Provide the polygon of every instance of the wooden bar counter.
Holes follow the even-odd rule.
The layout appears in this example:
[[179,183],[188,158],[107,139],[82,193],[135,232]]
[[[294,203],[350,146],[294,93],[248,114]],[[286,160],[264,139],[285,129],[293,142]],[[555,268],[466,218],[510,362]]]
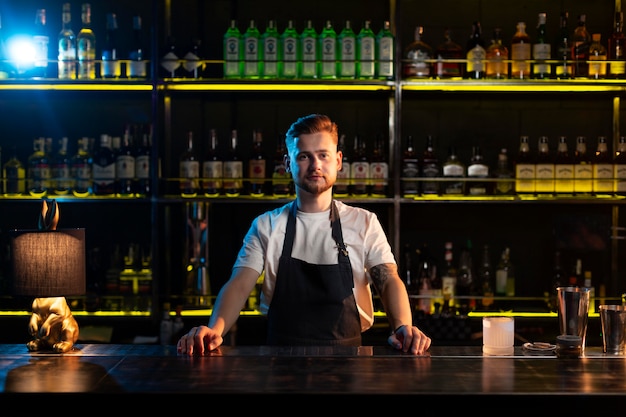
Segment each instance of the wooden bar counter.
[[416,357],[398,352],[386,346],[340,347],[308,347],[224,346],[208,355],[190,357],[177,354],[174,346],[119,344],[78,344],[69,353],[30,352],[21,344],[0,344],[0,404],[13,401],[25,405],[46,397],[62,399],[70,392],[75,399],[95,397],[97,409],[121,406],[119,401],[104,400],[109,396],[146,399],[151,407],[189,401],[208,404],[211,399],[222,401],[231,397],[238,409],[256,408],[264,402],[275,403],[278,398],[292,397],[300,410],[322,409],[327,399],[352,398],[350,402],[366,408],[381,402],[388,405],[414,404],[420,407],[430,406],[448,410],[489,405],[489,409],[514,410],[524,406],[530,414],[537,414],[538,402],[558,405],[560,410],[580,411],[582,407],[593,404],[600,406],[626,404],[626,356],[604,355],[599,347],[588,347],[583,357],[570,359],[557,358],[553,352],[531,352],[517,345],[513,356],[485,356],[480,346],[432,346],[428,355]]

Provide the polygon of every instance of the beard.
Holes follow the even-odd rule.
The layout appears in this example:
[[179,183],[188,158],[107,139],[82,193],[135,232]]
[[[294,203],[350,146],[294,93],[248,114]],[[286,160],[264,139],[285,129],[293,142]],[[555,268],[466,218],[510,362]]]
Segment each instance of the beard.
[[320,194],[332,188],[333,184],[325,177],[322,177],[325,179],[323,181],[317,180],[319,181],[312,181],[305,178],[295,183],[295,186],[303,190],[312,194]]

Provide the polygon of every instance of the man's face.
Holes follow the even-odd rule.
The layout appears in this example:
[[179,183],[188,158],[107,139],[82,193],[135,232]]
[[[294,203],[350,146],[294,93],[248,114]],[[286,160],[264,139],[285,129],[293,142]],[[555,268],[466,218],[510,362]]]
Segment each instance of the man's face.
[[319,194],[332,188],[336,180],[337,173],[341,167],[341,162],[342,156],[330,134],[326,132],[318,132],[320,133],[304,134],[299,136],[295,141],[293,146],[288,150],[289,154],[287,158],[286,165],[290,168],[295,185],[305,191],[315,194]]

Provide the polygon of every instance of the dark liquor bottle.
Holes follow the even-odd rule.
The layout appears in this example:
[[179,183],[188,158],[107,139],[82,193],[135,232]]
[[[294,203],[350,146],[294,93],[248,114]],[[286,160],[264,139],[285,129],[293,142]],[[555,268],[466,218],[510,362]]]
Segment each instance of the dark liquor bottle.
[[210,134],[207,152],[202,163],[202,186],[204,191],[204,195],[208,197],[215,197],[219,196],[222,190],[223,164],[223,160],[218,149],[218,138],[216,129],[211,129]]
[[428,247],[425,243],[418,252],[418,264],[416,273],[416,277],[418,284],[418,297],[417,310],[422,312],[424,314],[429,315],[434,312],[433,285],[437,278],[437,264]]
[[561,12],[560,19],[559,34],[556,40],[555,47],[556,58],[555,71],[554,71],[556,78],[563,79],[568,79],[573,77],[573,67],[571,61],[571,40],[568,25],[568,12]]
[[626,37],[624,33],[624,25],[623,12],[620,11],[615,13],[614,25],[613,31],[608,39],[608,58],[610,62],[607,77],[622,79],[626,77]]
[[368,195],[368,183],[369,179],[370,163],[366,153],[366,144],[362,137],[356,134],[354,141],[354,148],[351,166],[351,195],[358,197],[364,197]]
[[464,77],[470,79],[481,79],[485,77],[485,69],[486,49],[484,41],[482,37],[481,25],[479,21],[475,21],[472,26],[472,33],[466,45],[466,56],[467,62]]
[[571,42],[571,59],[574,61],[573,66],[574,77],[579,78],[584,78],[588,76],[588,70],[589,50],[591,43],[591,36],[586,27],[586,14],[581,14],[578,18],[578,24],[574,31]]
[[3,191],[4,195],[10,197],[20,196],[24,194],[26,189],[26,170],[24,166],[17,156],[17,152],[15,147],[13,147],[11,157],[3,166],[2,170],[4,182]]
[[76,79],[76,55],[77,51],[76,40],[76,36],[71,27],[71,7],[70,3],[64,3],[62,9],[62,28],[58,36],[58,78],[70,80]]
[[485,68],[486,70],[485,77],[491,79],[509,79],[509,66],[508,62],[509,52],[508,48],[503,44],[501,28],[495,28],[494,31],[492,40],[486,51],[486,63]]
[[279,138],[276,145],[274,156],[272,176],[272,194],[276,197],[288,197],[291,193],[292,179],[290,173],[287,171],[285,163],[285,157],[287,154],[284,138]]
[[547,36],[546,21],[546,13],[539,13],[536,35],[532,48],[532,57],[534,61],[532,69],[534,78],[542,79],[551,78],[552,72],[550,63],[546,62],[552,58],[552,48]]
[[468,165],[467,170],[468,184],[467,191],[468,195],[485,195],[490,194],[490,188],[489,183],[481,180],[489,178],[489,168],[484,159],[481,148],[478,146],[473,146],[472,151],[472,156]]
[[413,198],[419,195],[419,183],[416,181],[419,176],[419,162],[418,155],[413,145],[413,138],[410,134],[407,138],[406,145],[403,153],[402,164],[402,171],[401,188],[403,197],[408,198]]
[[121,145],[115,156],[116,188],[117,195],[123,197],[135,196],[136,153],[135,143],[133,141],[133,128],[131,125],[127,125],[124,132]]
[[93,157],[93,194],[100,196],[115,196],[116,164],[115,154],[112,149],[112,137],[107,134],[101,134],[100,137],[99,146],[95,151]]
[[591,156],[587,149],[587,141],[585,136],[578,136],[577,139],[574,157],[574,193],[577,195],[591,195],[593,188],[592,180],[593,178],[592,161]]
[[118,25],[116,13],[107,13],[106,18],[106,29],[105,38],[101,52],[101,74],[102,78],[119,78],[121,74],[121,63],[118,56],[117,35]]
[[142,79],[147,77],[146,61],[144,59],[144,46],[142,38],[142,21],[141,16],[137,15],[132,16],[133,39],[129,53],[129,58],[127,70],[127,77],[135,79]]
[[187,139],[186,148],[179,158],[179,187],[181,196],[186,197],[196,197],[199,190],[200,162],[195,146],[194,139],[194,133],[190,130],[187,134]]
[[596,195],[612,195],[614,187],[613,172],[613,159],[608,148],[607,140],[605,136],[599,136],[597,140],[597,148],[595,154],[592,159],[593,193]]
[[455,195],[459,196],[465,194],[465,176],[466,168],[459,158],[456,152],[456,148],[450,145],[447,158],[443,165],[442,169],[444,181],[442,187],[442,194],[450,196]]
[[342,164],[341,168],[337,173],[337,177],[336,182],[333,188],[333,192],[334,196],[339,197],[347,197],[350,193],[351,160],[347,150],[345,141],[346,137],[343,133],[339,138],[338,146],[338,150],[342,153]]
[[54,157],[51,162],[52,176],[52,189],[55,195],[68,195],[71,191],[72,187],[71,168],[71,158],[68,152],[68,137],[62,137],[59,141],[59,147]]
[[432,47],[423,40],[424,26],[416,26],[414,34],[414,40],[405,48],[403,56],[403,62],[402,66],[403,78],[408,79],[417,79],[428,78],[432,76],[432,65],[430,61],[433,57],[433,52]]
[[555,192],[558,196],[573,195],[574,189],[574,169],[573,158],[569,151],[566,136],[560,136],[554,162],[555,166]]
[[75,197],[86,197],[93,193],[93,159],[90,150],[90,142],[88,137],[83,137],[77,140],[77,149],[76,154],[72,157],[71,166],[71,175],[73,179],[74,185],[72,192]]
[[452,315],[451,309],[454,305],[455,301],[457,274],[457,269],[454,263],[453,246],[453,242],[446,242],[444,255],[445,261],[445,266],[441,279],[442,283],[443,307],[442,313],[446,315]]
[[241,78],[243,71],[243,58],[242,35],[237,26],[237,21],[233,19],[223,37],[223,52],[224,64],[223,68],[224,78],[229,79],[236,79]]
[[457,270],[457,279],[455,292],[457,297],[458,297],[457,302],[459,314],[464,317],[475,308],[475,300],[473,297],[476,293],[476,282],[474,267],[473,263],[472,244],[470,240],[468,240],[466,246],[463,247],[460,254],[458,267]]
[[152,134],[152,125],[140,125],[135,125],[135,142],[138,144],[136,152],[135,163],[135,168],[136,188],[135,192],[138,197],[150,196],[152,190],[151,179],[151,156]]
[[501,148],[501,149],[498,155],[496,168],[494,171],[493,176],[496,180],[494,190],[494,194],[499,195],[512,195],[514,192],[514,173],[510,166],[507,148]]
[[426,144],[420,162],[420,177],[422,178],[421,187],[421,193],[424,195],[438,195],[440,192],[440,186],[438,181],[429,181],[424,178],[434,178],[438,179],[441,175],[441,167],[435,151],[433,137],[432,135],[427,135]]
[[541,136],[539,138],[537,155],[535,167],[535,175],[536,181],[535,190],[538,195],[550,196],[554,194],[555,182],[555,166],[554,159],[550,151],[549,144],[549,140],[547,136]]
[[488,310],[494,303],[494,272],[491,260],[490,251],[490,246],[486,243],[483,247],[481,262],[477,272],[479,285],[480,285],[481,305],[483,310]]
[[373,197],[387,197],[388,193],[389,173],[389,166],[385,150],[385,142],[382,135],[377,135],[374,148],[372,154],[370,164],[370,195]]
[[91,26],[91,5],[88,3],[83,3],[81,16],[82,26],[77,35],[77,78],[81,80],[91,80],[96,78],[96,70],[95,66],[96,62],[96,36]]
[[516,31],[512,38],[511,43],[510,55],[511,59],[511,68],[510,77],[513,79],[526,79],[530,78],[531,72],[531,65],[530,60],[532,56],[532,48],[530,36],[526,32],[526,22],[517,22]]
[[626,136],[620,136],[617,149],[614,156],[613,161],[613,175],[615,183],[614,186],[614,190],[617,195],[626,195]]
[[462,78],[463,74],[463,70],[462,61],[465,57],[462,47],[452,39],[452,32],[448,27],[444,32],[444,41],[437,45],[434,56],[437,60],[434,72],[436,77],[441,79]]
[[228,151],[224,160],[223,168],[224,184],[224,192],[227,197],[236,197],[241,194],[243,187],[243,162],[239,154],[238,143],[238,134],[237,130],[232,130]]
[[515,161],[515,185],[516,193],[520,195],[533,195],[535,192],[535,159],[531,153],[528,136],[522,135],[520,138],[519,149]]
[[510,297],[515,296],[515,278],[514,269],[510,259],[510,248],[506,247],[502,253],[496,272],[496,290],[495,294],[498,296],[505,296]]
[[248,162],[248,174],[250,195],[253,196],[260,197],[265,195],[265,186],[267,167],[267,160],[264,153],[262,132],[259,130],[254,130],[253,133],[252,150]]
[[44,137],[40,137],[33,140],[33,151],[28,158],[27,165],[27,170],[28,188],[30,196],[45,197],[48,193],[50,182],[52,178],[50,160],[49,154],[46,152],[45,143],[46,141]]
[[567,285],[567,274],[564,269],[562,263],[561,255],[561,251],[556,250],[554,254],[553,264],[550,282],[550,286],[548,289],[548,307],[552,312],[556,312],[558,307],[557,292],[557,288],[563,286]]

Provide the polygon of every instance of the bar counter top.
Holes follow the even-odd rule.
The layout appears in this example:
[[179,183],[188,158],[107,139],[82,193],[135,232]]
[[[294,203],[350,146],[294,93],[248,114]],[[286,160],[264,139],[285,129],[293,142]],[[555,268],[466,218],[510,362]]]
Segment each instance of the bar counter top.
[[432,346],[427,355],[415,356],[404,354],[387,346],[329,347],[224,346],[204,356],[178,355],[174,346],[122,344],[77,344],[69,353],[29,352],[23,344],[0,344],[0,404],[16,399],[23,405],[31,396],[40,397],[71,393],[97,396],[131,394],[149,398],[152,406],[169,403],[178,395],[206,400],[213,397],[223,400],[231,396],[238,399],[238,407],[252,406],[245,398],[253,396],[255,408],[263,400],[276,399],[277,395],[308,398],[306,408],[315,408],[328,401],[315,401],[315,398],[367,396],[366,405],[376,400],[415,401],[421,406],[430,405],[439,407],[478,406],[488,400],[494,406],[492,398],[507,399],[505,411],[515,404],[526,407],[531,413],[536,404],[526,400],[551,399],[561,407],[571,406],[572,412],[595,401],[599,404],[626,404],[626,356],[604,354],[600,347],[588,346],[583,357],[569,359],[559,358],[552,352],[534,352],[517,345],[512,356],[486,356],[480,346]]

